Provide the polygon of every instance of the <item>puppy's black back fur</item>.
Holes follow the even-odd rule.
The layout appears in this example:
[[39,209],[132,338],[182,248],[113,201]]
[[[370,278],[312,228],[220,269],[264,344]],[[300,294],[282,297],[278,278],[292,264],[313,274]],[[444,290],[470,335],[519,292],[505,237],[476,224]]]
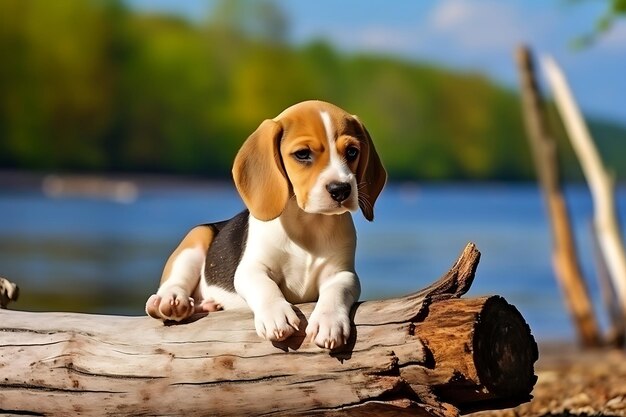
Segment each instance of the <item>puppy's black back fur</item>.
[[249,211],[245,210],[229,220],[205,225],[214,231],[215,236],[207,253],[205,265],[205,275],[207,283],[231,292],[235,292],[234,283],[234,275],[243,253],[247,239]]

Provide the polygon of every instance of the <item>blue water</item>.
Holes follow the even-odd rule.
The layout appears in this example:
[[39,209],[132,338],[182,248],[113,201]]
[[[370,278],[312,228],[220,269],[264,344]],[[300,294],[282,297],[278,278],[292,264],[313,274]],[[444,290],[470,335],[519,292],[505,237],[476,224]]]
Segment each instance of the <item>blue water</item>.
[[[38,191],[0,191],[0,274],[20,284],[22,298],[13,308],[44,310],[58,308],[53,301],[62,294],[80,298],[79,307],[71,304],[63,305],[61,309],[103,313],[143,314],[143,299],[156,289],[162,266],[170,253],[189,228],[196,224],[229,218],[243,207],[234,189],[228,184],[197,184],[193,186],[158,186],[140,187],[137,200],[127,204],[106,200],[78,198],[48,198]],[[483,254],[470,295],[500,294],[521,311],[539,340],[554,339],[575,340],[575,334],[558,289],[551,264],[551,240],[540,193],[534,185],[436,185],[392,184],[387,187],[377,202],[374,222],[370,223],[355,214],[358,236],[357,268],[363,287],[362,300],[401,295],[425,286],[447,271],[467,242],[474,241]],[[604,324],[604,314],[597,288],[590,230],[592,203],[585,186],[568,187],[566,194],[574,225],[581,261],[600,319]],[[626,189],[621,188],[618,197],[622,218],[626,218]],[[28,296],[34,293],[46,295],[35,299]]]

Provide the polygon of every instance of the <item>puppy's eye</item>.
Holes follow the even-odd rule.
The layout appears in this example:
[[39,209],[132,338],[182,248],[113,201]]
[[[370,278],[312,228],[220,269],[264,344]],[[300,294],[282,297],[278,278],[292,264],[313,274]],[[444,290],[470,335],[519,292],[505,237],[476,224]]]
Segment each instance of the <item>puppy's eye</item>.
[[355,160],[359,154],[359,149],[353,146],[349,146],[346,150],[345,152],[346,158],[350,162]]
[[310,162],[312,159],[311,153],[310,149],[304,148],[306,149],[301,149],[294,152],[293,155],[295,159],[301,162]]

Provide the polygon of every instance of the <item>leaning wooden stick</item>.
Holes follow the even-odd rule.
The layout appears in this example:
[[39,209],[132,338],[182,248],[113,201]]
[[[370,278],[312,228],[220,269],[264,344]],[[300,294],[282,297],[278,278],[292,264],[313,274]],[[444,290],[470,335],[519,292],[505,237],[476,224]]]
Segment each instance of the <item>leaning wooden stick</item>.
[[533,59],[529,49],[523,45],[516,49],[516,57],[521,87],[521,94],[525,124],[540,185],[544,195],[553,235],[553,261],[556,276],[564,295],[564,299],[578,332],[579,339],[584,346],[599,346],[601,342],[600,330],[595,317],[591,300],[579,264],[567,205],[562,191],[556,142],[549,132],[545,115],[543,102],[535,76]]
[[[532,366],[537,358],[537,346],[527,325],[517,310],[499,296],[459,299],[470,287],[481,254],[470,243],[449,272],[438,281],[421,291],[396,299],[363,302],[353,309],[353,337],[342,350],[329,353],[306,341],[302,333],[275,345],[258,339],[250,312],[236,310],[212,313],[183,324],[169,326],[145,317],[120,317],[77,314],[4,311],[0,312],[0,412],[45,415],[120,415],[124,414],[242,416],[268,415],[379,416],[392,415],[457,416],[461,410],[482,409],[527,401],[536,380]],[[297,306],[302,319],[309,315],[313,306],[306,304]]]
[[546,56],[542,61],[546,76],[553,91],[556,104],[562,118],[573,148],[580,162],[582,169],[590,188],[594,204],[594,226],[600,250],[603,255],[614,288],[621,307],[622,320],[626,320],[626,252],[617,213],[615,200],[614,179],[604,167],[599,153],[562,71],[552,57]]

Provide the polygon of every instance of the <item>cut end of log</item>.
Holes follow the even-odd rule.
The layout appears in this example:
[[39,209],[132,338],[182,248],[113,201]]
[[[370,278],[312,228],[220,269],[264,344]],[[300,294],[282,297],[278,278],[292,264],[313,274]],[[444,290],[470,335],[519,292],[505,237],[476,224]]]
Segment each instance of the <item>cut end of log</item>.
[[537,379],[534,373],[534,364],[538,358],[538,349],[529,327],[517,309],[505,301],[502,297],[495,296],[488,299],[478,317],[478,321],[475,328],[473,352],[479,379],[489,392],[500,398],[527,399]]
[[463,411],[474,411],[488,408],[513,406],[528,401],[536,380],[534,373],[534,364],[538,358],[538,349],[529,327],[517,309],[498,296],[492,296],[473,299],[450,299],[443,302],[434,302],[428,308],[428,314],[424,322],[416,324],[416,332],[427,347],[432,358],[432,364],[428,373],[428,384],[433,387],[433,392],[441,399],[452,403]]

